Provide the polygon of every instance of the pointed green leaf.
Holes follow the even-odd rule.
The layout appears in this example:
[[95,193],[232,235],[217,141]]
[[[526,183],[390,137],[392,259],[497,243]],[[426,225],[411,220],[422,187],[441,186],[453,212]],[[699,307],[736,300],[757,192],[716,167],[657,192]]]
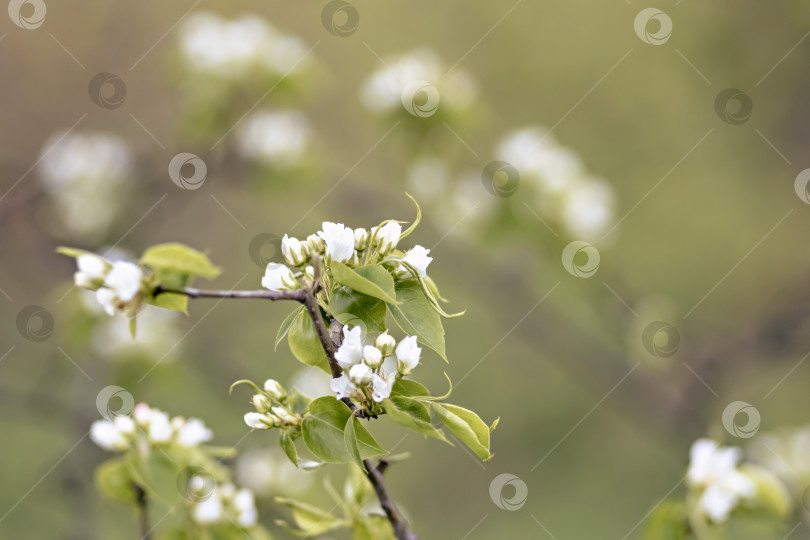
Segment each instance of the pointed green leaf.
[[393,421],[402,426],[413,430],[421,434],[429,436],[445,442],[449,442],[442,431],[434,427],[430,422],[430,415],[425,405],[415,400],[405,397],[399,396],[383,401],[386,413]]
[[[345,444],[344,431],[351,412],[346,404],[330,396],[326,396],[314,400],[310,405],[302,425],[302,435],[307,448],[316,456],[325,461],[333,463],[347,463],[353,461]],[[387,453],[362,425],[354,425],[355,435],[361,459],[365,459]]]
[[435,310],[424,294],[418,282],[414,280],[397,282],[395,287],[398,304],[386,304],[393,318],[400,328],[407,334],[417,336],[419,341],[436,352],[446,361],[444,332],[440,316]]
[[458,406],[447,404],[432,403],[432,406],[447,427],[455,435],[484,461],[488,461],[492,456],[490,452],[490,428],[473,412]]
[[67,247],[65,246],[61,246],[56,248],[56,252],[63,255],[74,258],[78,258],[82,255],[90,254],[91,255],[96,255],[89,251],[76,248]]
[[282,432],[279,442],[280,445],[283,450],[292,463],[298,468],[298,457],[297,452],[293,438],[287,432]]
[[198,275],[212,280],[221,273],[221,269],[213,265],[205,254],[194,249],[179,243],[167,243],[154,246],[146,250],[141,258],[140,263],[157,270],[170,270],[182,274]]
[[421,209],[416,199],[406,192],[406,196],[413,202],[416,208],[416,216],[414,220],[410,226],[406,230],[402,232],[400,236],[400,240],[404,239],[412,233],[418,226],[421,221],[421,215],[422,217]]
[[310,366],[316,366],[329,373],[328,361],[312,321],[305,310],[301,310],[295,317],[288,331],[287,337],[290,348],[294,356],[303,363]]
[[289,527],[289,525],[282,521],[275,522],[284,527],[290,532],[298,536],[317,536],[347,525],[347,522],[338,518],[327,511],[309,504],[295,500],[276,496],[275,501],[291,508],[296,525],[301,529],[298,531]]
[[360,515],[356,517],[353,523],[353,540],[396,540],[390,523],[384,516],[377,514],[369,514],[367,515]]
[[358,420],[354,415],[350,415],[345,426],[344,433],[344,442],[347,450],[351,458],[357,466],[364,470],[366,469],[361,458],[356,435],[357,428],[361,427]]
[[430,394],[426,387],[415,381],[408,379],[398,379],[392,388],[391,396],[396,396],[398,395],[408,397],[430,397]]
[[136,320],[136,316],[133,316],[129,318],[128,326],[130,334],[132,339],[136,338],[137,325]]
[[187,307],[188,305],[188,296],[182,294],[165,292],[155,296],[147,298],[147,302],[157,307],[181,312],[188,315]]
[[284,338],[287,334],[293,322],[299,313],[305,309],[302,305],[291,312],[284,320],[280,326],[275,340],[274,347],[274,351],[277,350],[279,344]]
[[345,325],[355,326],[359,323],[368,330],[375,332],[381,332],[385,330],[386,306],[382,300],[357,292],[347,288],[341,287],[331,295],[329,303],[329,312],[336,320]]
[[363,266],[353,269],[337,261],[332,261],[329,266],[333,277],[339,283],[357,292],[392,303],[397,303],[394,287],[394,280],[390,273],[381,265],[371,265]]

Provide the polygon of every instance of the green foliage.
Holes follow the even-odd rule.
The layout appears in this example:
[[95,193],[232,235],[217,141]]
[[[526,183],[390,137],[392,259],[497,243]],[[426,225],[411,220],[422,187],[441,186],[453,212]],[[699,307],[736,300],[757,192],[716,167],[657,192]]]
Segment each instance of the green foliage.
[[449,443],[442,431],[434,427],[430,422],[430,415],[427,407],[417,400],[402,396],[395,396],[390,399],[384,401],[383,404],[385,408],[386,414],[390,416],[393,421],[402,426],[417,432]]
[[497,424],[497,419],[490,428],[473,412],[458,406],[447,404],[432,403],[433,408],[449,430],[480,457],[484,462],[492,458],[490,451],[490,433]]
[[381,332],[385,330],[386,308],[385,302],[377,298],[353,291],[342,286],[329,297],[329,310],[333,317],[344,325],[355,326],[361,323],[368,330],[374,332]]
[[394,289],[394,280],[390,273],[382,266],[377,264],[364,266],[353,269],[337,261],[332,261],[329,266],[332,275],[337,282],[350,288],[357,292],[394,304],[398,303]]
[[213,279],[221,273],[221,269],[215,266],[205,254],[179,243],[166,243],[154,246],[146,250],[140,259],[140,263],[159,271],[168,271],[173,273],[204,277],[208,279]]
[[[310,404],[302,425],[302,435],[307,448],[316,456],[324,461],[332,463],[348,463],[356,460],[347,446],[346,437],[344,433],[351,412],[346,404],[330,396],[325,396],[315,400]],[[362,425],[354,425],[354,437],[349,441],[352,445],[356,442],[358,454],[362,460],[387,453]]]
[[664,501],[653,511],[647,520],[643,533],[643,540],[686,540],[690,538],[687,514],[683,503],[675,501]]
[[95,471],[95,483],[100,492],[105,496],[112,500],[128,503],[134,502],[136,498],[135,485],[132,480],[130,471],[124,458],[115,458],[104,462],[97,467]]
[[388,308],[394,320],[404,333],[411,335],[416,335],[419,341],[436,352],[443,359],[447,361],[445,346],[444,331],[440,316],[435,310],[418,283],[414,280],[397,282],[395,287],[397,304],[387,303]]
[[330,372],[327,358],[317,334],[313,323],[306,310],[300,309],[291,324],[287,333],[288,343],[291,351],[296,358],[303,363],[309,366],[316,366],[328,373]]

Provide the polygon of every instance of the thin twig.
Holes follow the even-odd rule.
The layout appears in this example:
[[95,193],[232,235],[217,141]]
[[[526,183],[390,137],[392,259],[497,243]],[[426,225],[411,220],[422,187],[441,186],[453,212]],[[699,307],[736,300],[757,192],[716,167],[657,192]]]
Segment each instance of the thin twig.
[[133,484],[133,488],[135,492],[136,500],[136,505],[138,509],[138,516],[141,533],[141,540],[151,540],[151,530],[148,517],[148,504],[145,490],[140,486],[136,484]]
[[169,293],[182,294],[192,298],[235,298],[256,299],[279,300],[293,300],[304,303],[306,295],[306,291],[302,289],[289,291],[272,291],[263,289],[257,290],[208,290],[188,287],[179,289],[164,288],[159,286],[154,290],[153,297],[163,293]]

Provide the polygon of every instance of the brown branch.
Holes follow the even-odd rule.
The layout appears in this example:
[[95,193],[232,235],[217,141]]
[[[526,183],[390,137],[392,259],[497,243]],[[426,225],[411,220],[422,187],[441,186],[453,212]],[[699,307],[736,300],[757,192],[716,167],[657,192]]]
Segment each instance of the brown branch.
[[146,492],[142,487],[136,484],[133,484],[133,488],[135,492],[136,504],[138,511],[138,517],[140,526],[141,534],[140,540],[151,540],[151,530],[148,517],[148,506]]
[[410,528],[408,523],[397,508],[387,489],[383,474],[388,465],[388,461],[382,458],[376,467],[368,459],[363,461],[364,465],[367,470],[367,476],[373,487],[387,518],[391,524],[395,535],[398,540],[418,540],[417,536]]
[[257,290],[208,290],[188,287],[180,289],[174,289],[157,286],[153,293],[155,297],[163,293],[169,293],[182,294],[192,298],[232,298],[255,299],[280,300],[293,300],[304,303],[308,291],[302,289],[289,291],[272,291],[263,289]]

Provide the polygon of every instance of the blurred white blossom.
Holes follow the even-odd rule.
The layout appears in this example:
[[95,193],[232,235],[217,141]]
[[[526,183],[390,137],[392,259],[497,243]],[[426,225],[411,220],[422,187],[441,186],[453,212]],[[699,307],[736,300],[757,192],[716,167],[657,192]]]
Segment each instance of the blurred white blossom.
[[103,358],[124,359],[136,357],[153,358],[163,358],[165,362],[173,360],[181,349],[178,344],[181,340],[182,334],[179,326],[182,316],[179,312],[159,308],[152,306],[146,306],[139,312],[137,323],[139,331],[135,337],[130,334],[128,318],[121,316],[101,319],[94,327],[91,339],[93,349]]
[[298,111],[288,110],[284,111],[260,111],[249,116],[242,122],[237,133],[238,150],[244,157],[280,167],[290,167],[301,162],[310,144],[311,131],[305,116]]
[[687,483],[692,487],[702,490],[699,495],[698,504],[702,512],[716,522],[723,522],[727,520],[731,512],[741,500],[754,497],[757,492],[755,483],[737,469],[741,456],[741,450],[735,447],[722,447],[715,441],[708,439],[699,439],[692,446],[690,452],[690,463],[687,475]]
[[360,93],[361,101],[366,108],[377,113],[390,112],[402,106],[402,93],[411,82],[423,81],[436,88],[441,100],[441,106],[457,111],[463,111],[472,107],[477,95],[477,86],[465,71],[457,68],[447,74],[449,66],[445,66],[431,49],[417,49],[385,61],[386,65],[371,74],[364,83]]
[[246,487],[258,495],[265,496],[276,494],[285,495],[294,495],[306,491],[312,483],[313,478],[312,474],[297,469],[286,456],[275,450],[257,449],[247,451],[241,454],[236,463],[235,476],[238,484]]
[[53,211],[51,216],[55,221],[60,234],[88,241],[96,241],[106,234],[126,201],[129,189],[127,182],[132,166],[132,157],[128,148],[119,137],[102,133],[90,133],[60,132],[52,135],[46,142],[41,153],[38,169],[42,185],[51,200]]

